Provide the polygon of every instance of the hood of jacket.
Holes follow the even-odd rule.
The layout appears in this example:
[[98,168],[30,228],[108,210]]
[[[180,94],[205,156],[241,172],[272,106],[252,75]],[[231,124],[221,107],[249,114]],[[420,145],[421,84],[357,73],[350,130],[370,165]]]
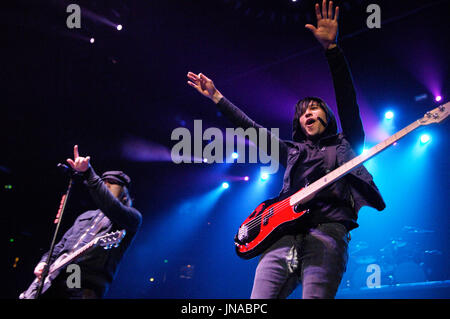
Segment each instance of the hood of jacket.
[[320,106],[326,114],[326,120],[327,124],[324,132],[320,135],[319,139],[337,134],[338,132],[337,122],[334,114],[326,103],[322,99],[315,97],[308,97],[299,101],[296,105],[295,114],[294,113],[292,136],[293,141],[298,142],[302,142],[308,139],[308,138],[301,128],[300,121],[299,121],[301,114],[301,103],[312,101],[318,102]]

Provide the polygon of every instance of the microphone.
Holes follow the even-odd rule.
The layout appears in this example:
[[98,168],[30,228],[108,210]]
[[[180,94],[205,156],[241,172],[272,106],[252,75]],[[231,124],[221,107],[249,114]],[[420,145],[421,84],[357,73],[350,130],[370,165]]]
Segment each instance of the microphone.
[[318,119],[325,128],[327,127],[328,123],[325,122],[322,118],[318,117],[317,116]]
[[76,171],[70,167],[64,164],[60,163],[58,163],[57,166],[58,168],[63,174],[68,176],[69,177],[75,177],[80,176],[80,173]]

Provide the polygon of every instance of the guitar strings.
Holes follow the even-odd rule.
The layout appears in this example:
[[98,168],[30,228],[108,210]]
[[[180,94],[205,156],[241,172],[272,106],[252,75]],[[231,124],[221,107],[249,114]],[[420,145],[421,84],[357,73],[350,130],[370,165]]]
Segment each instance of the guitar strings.
[[[274,206],[272,208],[274,212],[271,217],[274,215],[280,211],[277,211],[285,208],[291,204],[286,201],[290,198],[287,198],[278,203]],[[263,214],[261,214],[259,215],[244,225],[248,226],[249,229],[253,229],[258,226],[259,222],[260,223],[263,216]]]
[[[272,207],[273,211],[272,215],[269,217],[273,217],[276,214],[283,210],[285,208],[289,206],[291,206],[288,200],[290,198],[286,198],[279,203]],[[263,216],[262,212],[261,214],[256,217],[244,225],[250,230],[251,230],[257,227],[258,227],[262,220]]]

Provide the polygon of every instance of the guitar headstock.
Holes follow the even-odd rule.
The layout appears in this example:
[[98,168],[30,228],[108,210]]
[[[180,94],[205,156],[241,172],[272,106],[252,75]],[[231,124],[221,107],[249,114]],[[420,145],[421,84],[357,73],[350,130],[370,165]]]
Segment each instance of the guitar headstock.
[[427,125],[435,123],[439,123],[446,119],[448,116],[450,112],[450,102],[446,102],[448,103],[441,105],[438,107],[426,113],[419,121],[421,125]]
[[100,237],[96,239],[96,245],[98,245],[104,247],[104,249],[110,249],[114,247],[118,247],[120,243],[124,237],[126,233],[126,229],[123,230],[110,233],[109,233]]

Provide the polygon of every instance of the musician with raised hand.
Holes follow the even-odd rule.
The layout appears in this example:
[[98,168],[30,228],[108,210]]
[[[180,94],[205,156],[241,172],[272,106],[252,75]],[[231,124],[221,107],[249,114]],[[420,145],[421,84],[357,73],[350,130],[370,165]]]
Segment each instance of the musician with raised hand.
[[[65,233],[60,241],[56,244],[50,261],[50,265],[62,255],[72,253],[84,247],[97,238],[109,238],[107,234],[125,230],[119,234],[124,236],[117,247],[106,250],[101,246],[87,251],[72,262],[80,267],[80,287],[69,287],[66,279],[69,274],[64,270],[51,282],[50,287],[43,292],[40,298],[88,299],[103,298],[114,278],[120,262],[139,229],[142,222],[142,217],[139,211],[132,207],[132,202],[128,190],[131,180],[123,171],[109,171],[104,173],[99,177],[90,164],[90,157],[79,156],[78,146],[74,145],[74,159],[67,159],[68,164],[82,177],[91,197],[98,208],[97,210],[86,211],[77,218],[71,228]],[[40,279],[48,256],[48,252],[42,256],[34,271],[36,277]],[[28,290],[22,294],[19,298],[34,298],[38,284],[36,279]]]
[[[298,285],[302,285],[303,298],[334,298],[346,268],[348,256],[347,250],[350,237],[349,232],[358,226],[357,219],[359,209],[363,206],[370,206],[380,211],[385,208],[385,204],[370,174],[364,167],[360,166],[321,191],[308,203],[309,213],[302,217],[301,223],[284,231],[281,236],[262,253],[256,270],[251,298],[287,298]],[[324,0],[321,7],[316,3],[315,8],[317,26],[308,24],[304,27],[309,29],[322,46],[331,72],[342,132],[338,132],[336,118],[326,103],[319,97],[305,97],[296,103],[293,124],[293,141],[279,140],[280,163],[286,168],[280,198],[293,193],[318,179],[356,156],[355,151],[364,145],[364,133],[351,74],[341,48],[337,44],[339,6],[333,10],[333,3]],[[257,128],[259,133],[261,127],[222,95],[211,80],[203,74],[189,72],[187,76],[189,85],[214,102],[219,110],[236,126],[246,129],[250,127]]]

